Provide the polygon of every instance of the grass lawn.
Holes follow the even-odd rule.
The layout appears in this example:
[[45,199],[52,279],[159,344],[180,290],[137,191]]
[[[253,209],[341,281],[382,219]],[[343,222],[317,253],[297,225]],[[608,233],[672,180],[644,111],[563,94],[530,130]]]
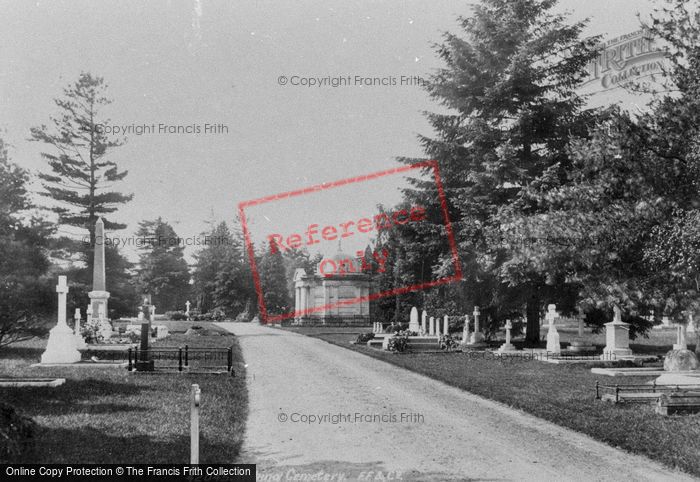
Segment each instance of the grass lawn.
[[0,398],[35,420],[39,426],[33,463],[189,463],[190,384],[198,383],[202,392],[200,417],[200,463],[235,463],[242,443],[247,413],[247,396],[241,351],[235,336],[187,336],[176,334],[161,341],[160,346],[202,346],[225,347],[233,345],[233,360],[236,376],[196,374],[129,374],[125,368],[78,368],[74,367],[36,368],[28,366],[38,361],[46,343],[45,339],[16,344],[0,350],[0,377],[58,377],[66,379],[66,383],[56,388],[0,388]]
[[[700,414],[665,417],[655,414],[652,405],[615,405],[594,400],[594,387],[597,379],[606,384],[635,384],[648,382],[654,377],[614,378],[591,374],[589,367],[578,365],[556,365],[535,361],[500,362],[495,360],[471,358],[464,353],[408,354],[396,354],[349,343],[358,333],[372,331],[367,329],[341,329],[310,327],[306,328],[285,328],[324,340],[428,376],[473,393],[506,404],[562,426],[584,433],[596,439],[636,454],[644,455],[672,467],[700,476]],[[661,355],[669,350],[676,334],[665,331],[654,331],[648,339],[635,340],[632,344],[633,351]],[[604,335],[589,335],[596,344],[604,346]],[[568,338],[562,333],[562,342]]]

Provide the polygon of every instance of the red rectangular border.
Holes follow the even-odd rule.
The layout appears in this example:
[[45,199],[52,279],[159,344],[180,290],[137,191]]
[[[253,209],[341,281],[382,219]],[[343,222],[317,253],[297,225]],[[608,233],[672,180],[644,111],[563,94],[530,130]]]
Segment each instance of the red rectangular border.
[[[437,160],[428,160],[409,165],[364,175],[316,185],[301,189],[242,202],[238,204],[238,209],[252,272],[259,305],[259,309],[263,323],[270,323],[311,313],[323,311],[337,306],[354,304],[363,301],[370,301],[384,297],[397,295],[429,288],[461,280],[462,276],[462,271],[455,240],[447,208],[447,203],[441,179]],[[409,171],[415,169],[432,169],[435,180],[453,262],[455,269],[455,275],[441,279],[380,292],[302,311],[294,311],[283,315],[268,316],[264,301],[259,273],[255,261],[254,248],[250,235],[245,214],[245,208],[283,199],[320,191],[353,183],[370,180],[385,176]]]

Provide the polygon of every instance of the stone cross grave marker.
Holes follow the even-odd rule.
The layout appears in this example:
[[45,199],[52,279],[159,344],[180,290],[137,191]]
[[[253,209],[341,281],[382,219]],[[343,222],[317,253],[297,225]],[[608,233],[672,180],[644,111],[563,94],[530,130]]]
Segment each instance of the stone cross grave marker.
[[76,345],[76,340],[74,332],[67,324],[66,302],[67,294],[69,290],[66,276],[59,276],[56,292],[58,293],[58,306],[57,323],[55,327],[51,329],[46,349],[41,357],[41,364],[67,364],[79,362],[81,357]]
[[481,334],[480,327],[480,311],[479,306],[475,306],[473,311],[474,323],[474,333],[472,333],[470,341],[470,345],[483,344],[484,336],[482,332]]

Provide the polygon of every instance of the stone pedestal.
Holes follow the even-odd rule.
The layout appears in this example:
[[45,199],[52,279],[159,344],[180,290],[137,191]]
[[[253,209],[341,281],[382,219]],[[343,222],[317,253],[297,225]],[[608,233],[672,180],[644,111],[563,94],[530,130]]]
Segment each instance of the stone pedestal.
[[417,308],[415,306],[411,309],[410,313],[410,317],[408,330],[412,332],[419,333],[420,333],[420,328],[418,312]]
[[94,292],[87,293],[91,300],[93,311],[93,318],[95,318],[94,313],[98,313],[96,318],[98,325],[100,334],[105,340],[110,338],[113,334],[113,328],[107,316],[107,306],[106,301],[110,294],[106,292]]
[[154,361],[151,359],[149,349],[150,327],[150,322],[146,322],[141,324],[141,331],[140,335],[141,339],[140,348],[138,354],[138,359],[135,364],[135,369],[138,371],[154,371]]
[[600,359],[609,359],[613,357],[628,356],[632,355],[632,351],[629,347],[629,324],[622,322],[621,317],[621,311],[618,307],[614,307],[615,315],[614,321],[604,325],[606,329],[606,346]]
[[428,333],[427,328],[427,313],[424,309],[422,312],[421,319],[421,335],[427,335]]
[[51,329],[46,349],[41,357],[41,364],[69,364],[79,362],[81,357],[76,345],[76,339],[74,331],[66,324],[66,299],[68,291],[67,280],[66,276],[59,276],[59,281],[55,291],[58,293],[58,310],[57,323],[55,327]]

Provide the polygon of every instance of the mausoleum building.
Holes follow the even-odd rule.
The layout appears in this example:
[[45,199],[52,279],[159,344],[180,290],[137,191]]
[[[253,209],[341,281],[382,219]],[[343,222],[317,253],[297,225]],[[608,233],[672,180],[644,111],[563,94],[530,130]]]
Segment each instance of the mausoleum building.
[[371,314],[369,296],[373,291],[372,275],[363,270],[359,260],[339,250],[335,256],[325,259],[317,265],[314,273],[309,274],[302,268],[298,268],[294,274],[295,300],[295,309],[294,324],[301,325],[351,325],[356,326],[371,325]]

